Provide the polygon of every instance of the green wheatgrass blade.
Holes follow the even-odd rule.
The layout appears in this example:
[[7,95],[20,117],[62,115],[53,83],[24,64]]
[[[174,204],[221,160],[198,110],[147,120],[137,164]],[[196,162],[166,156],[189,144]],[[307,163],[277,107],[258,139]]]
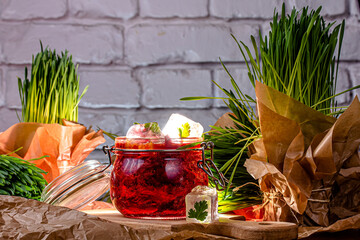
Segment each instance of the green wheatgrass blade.
[[[335,27],[335,22],[327,24],[320,14],[321,8],[309,11],[308,8],[303,8],[301,12],[293,10],[290,15],[285,15],[285,6],[283,5],[281,18],[276,13],[271,24],[271,29],[268,35],[264,37],[260,34],[259,48],[257,47],[256,42],[252,40],[256,55],[256,58],[252,57],[251,53],[245,45],[236,41],[244,58],[251,60],[246,60],[247,65],[251,82],[255,79],[288,95],[303,103],[316,109],[326,114],[331,114],[331,109],[335,104],[335,96],[339,59],[344,31],[345,21]],[[338,48],[337,57],[333,57],[338,44]],[[258,58],[257,51],[258,49],[261,59]],[[259,73],[260,66],[260,60],[262,64],[261,70]]]
[[79,78],[77,72],[77,67],[72,61],[72,56],[68,54],[67,50],[58,55],[55,50],[51,50],[46,47],[45,50],[40,42],[41,51],[37,55],[32,57],[32,64],[30,80],[27,77],[27,68],[25,68],[25,73],[24,82],[18,77],[18,85],[22,107],[22,114],[21,121],[26,122],[53,123],[62,123],[62,119],[73,121],[78,121],[78,105],[81,99],[86,92],[87,86],[79,97]]
[[213,99],[227,100],[230,98],[220,97],[208,97],[200,96],[197,96],[193,97],[186,97],[179,99],[182,101],[189,101],[198,100]]

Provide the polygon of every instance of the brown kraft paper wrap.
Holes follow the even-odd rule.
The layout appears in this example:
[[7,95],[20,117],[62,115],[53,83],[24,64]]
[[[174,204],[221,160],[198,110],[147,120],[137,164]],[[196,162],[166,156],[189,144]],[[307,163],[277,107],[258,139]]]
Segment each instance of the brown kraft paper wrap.
[[50,240],[67,239],[65,240],[76,239],[80,240],[87,239],[105,240],[116,239],[131,239],[138,240],[142,239],[163,240],[184,239],[199,240],[216,239],[220,240],[235,239],[296,239],[297,235],[297,227],[295,224],[283,223],[273,223],[266,225],[256,222],[237,221],[229,219],[223,219],[223,222],[219,222],[207,224],[187,223],[185,220],[181,221],[171,221],[132,219],[124,220],[120,213],[112,215],[102,214],[96,216],[64,207],[55,206],[33,200],[15,196],[0,195],[0,239],[34,240],[35,239]]
[[106,240],[129,239],[158,239],[170,234],[170,232],[158,231],[142,229],[137,230],[128,226],[118,224],[81,212],[64,207],[54,206],[37,201],[15,196],[0,195],[0,239],[35,240],[33,239],[51,240],[68,239],[66,240],[75,239],[79,240],[86,239],[102,239]]
[[[264,194],[265,220],[289,221],[311,225],[329,226],[338,220],[359,215],[360,211],[359,189],[360,183],[360,162],[358,153],[360,142],[360,104],[357,97],[344,113],[338,119],[329,117],[257,81],[256,86],[257,105],[262,138],[258,140],[250,147],[251,157],[244,163],[248,171],[254,178],[259,180],[260,187]],[[354,222],[359,229],[359,220]]]
[[61,174],[61,168],[75,166],[83,162],[88,155],[100,144],[105,142],[102,131],[95,132],[92,128],[87,129],[82,125],[64,120],[64,125],[56,124],[26,123],[19,123],[12,126],[0,134],[0,154],[8,154],[20,148],[21,149],[10,155],[27,160],[41,157],[47,155],[48,157],[33,161],[37,166],[47,172],[44,176],[48,183]]

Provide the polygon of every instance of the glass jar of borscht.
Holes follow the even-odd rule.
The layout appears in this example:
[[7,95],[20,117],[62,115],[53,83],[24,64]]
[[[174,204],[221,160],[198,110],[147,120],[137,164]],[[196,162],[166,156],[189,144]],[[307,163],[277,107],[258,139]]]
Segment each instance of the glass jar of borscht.
[[184,146],[194,143],[201,142],[203,138],[180,138],[176,139],[167,137],[163,138],[133,138],[119,137],[115,139],[115,145],[111,150],[116,156],[111,175],[110,188],[110,196],[115,207],[126,217],[148,219],[181,219],[186,217],[185,197],[195,186],[202,185],[208,186],[208,177],[204,171],[198,167],[198,162],[202,160],[202,150],[198,144],[192,148],[178,149]]

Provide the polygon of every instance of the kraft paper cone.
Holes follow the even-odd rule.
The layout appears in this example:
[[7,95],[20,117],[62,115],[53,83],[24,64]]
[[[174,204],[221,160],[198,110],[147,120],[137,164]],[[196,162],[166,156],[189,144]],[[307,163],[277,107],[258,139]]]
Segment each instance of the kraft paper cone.
[[228,112],[224,114],[215,122],[214,126],[225,128],[237,128],[235,123],[234,122],[231,118],[230,115],[232,116],[236,116],[232,112]]
[[[359,195],[358,191],[360,184],[360,173],[359,169],[360,165],[359,157],[360,133],[360,103],[357,96],[348,108],[338,119],[331,129],[327,133],[320,143],[313,155],[316,162],[320,162],[319,167],[326,167],[323,165],[334,166],[336,173],[328,176],[319,170],[315,176],[314,189],[309,199],[330,200],[329,204],[322,204],[318,202],[309,200],[308,206],[306,213],[310,220],[322,226],[328,226],[338,220],[346,217],[353,216],[360,213],[360,202],[358,199]],[[322,191],[317,191],[317,189],[326,189]],[[317,210],[322,208],[322,212]]]
[[[356,97],[352,104],[338,119],[326,116],[287,96],[257,81],[256,90],[260,127],[262,135],[262,139],[257,140],[249,149],[252,155],[245,163],[248,172],[259,181],[261,189],[267,195],[271,197],[270,204],[263,204],[268,211],[265,215],[265,219],[278,220],[287,220],[300,215],[304,216],[304,223],[310,225],[328,226],[340,219],[356,216],[360,211],[359,191],[355,191],[360,184],[360,160],[358,151],[360,143],[360,103]],[[280,202],[285,203],[281,206]]]
[[101,130],[97,132],[84,126],[66,121],[64,121],[64,125],[54,124],[28,123],[19,123],[12,126],[4,132],[0,134],[0,154],[8,154],[20,148],[20,150],[11,155],[27,160],[37,158],[48,155],[48,157],[33,161],[37,166],[47,172],[44,177],[49,183],[60,174],[60,168],[64,163],[70,166],[74,166],[84,161],[88,154],[96,148],[96,146],[105,142],[103,135]]
[[[259,82],[256,82],[256,88],[255,88],[257,100],[258,104],[260,102],[270,110],[285,118],[289,119],[298,123],[300,127],[302,132],[306,138],[308,144],[315,135],[328,129],[333,125],[336,120],[336,118],[325,115],[280,92]],[[259,117],[261,122],[261,111],[258,106]]]

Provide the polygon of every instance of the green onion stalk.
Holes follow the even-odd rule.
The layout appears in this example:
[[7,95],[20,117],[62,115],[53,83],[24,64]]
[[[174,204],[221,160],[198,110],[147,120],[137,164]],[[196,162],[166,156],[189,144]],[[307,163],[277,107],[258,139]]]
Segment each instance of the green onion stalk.
[[57,123],[62,124],[62,119],[78,122],[78,105],[81,99],[88,89],[87,85],[79,97],[79,77],[77,73],[78,67],[72,61],[72,55],[68,56],[68,51],[62,52],[59,56],[55,50],[52,51],[46,47],[44,50],[40,41],[41,51],[37,55],[32,57],[32,66],[30,80],[28,78],[28,71],[26,67],[24,81],[18,78],[18,84],[22,109],[22,116],[20,121],[25,122],[50,123]]
[[[275,12],[269,35],[264,38],[260,35],[260,43],[258,48],[255,38],[251,35],[251,39],[255,52],[255,58],[251,53],[249,48],[241,41],[232,36],[245,60],[248,71],[249,80],[255,88],[255,81],[259,81],[282,92],[311,107],[328,115],[337,115],[344,109],[337,110],[336,96],[360,87],[356,86],[336,95],[336,87],[339,59],[345,26],[345,22],[335,26],[335,22],[327,24],[320,15],[321,8],[309,12],[307,7],[302,9],[301,13],[293,9],[290,15],[285,15],[285,5],[283,5],[281,17]],[[234,115],[229,115],[236,127],[219,127],[211,126],[212,130],[205,135],[205,139],[215,143],[214,154],[214,161],[217,166],[229,180],[226,190],[219,193],[219,212],[226,212],[261,203],[262,198],[259,188],[252,184],[246,183],[256,182],[249,174],[243,165],[245,160],[249,157],[249,148],[254,141],[262,137],[258,123],[258,119],[252,108],[256,103],[254,99],[242,92],[234,79],[220,58],[221,64],[229,76],[233,89],[228,91],[215,82],[213,83],[225,93],[226,97],[188,97],[180,99],[182,100],[222,99]],[[237,191],[233,191],[237,186],[242,186]],[[338,54],[335,58],[336,46]]]
[[[47,183],[42,174],[47,173],[41,169],[36,167],[31,161],[39,159],[32,159],[28,161],[24,160],[14,157],[6,155],[0,155],[0,195],[5,195],[18,196],[27,198],[31,199],[40,200],[41,194]],[[44,157],[38,158],[40,159]]]

